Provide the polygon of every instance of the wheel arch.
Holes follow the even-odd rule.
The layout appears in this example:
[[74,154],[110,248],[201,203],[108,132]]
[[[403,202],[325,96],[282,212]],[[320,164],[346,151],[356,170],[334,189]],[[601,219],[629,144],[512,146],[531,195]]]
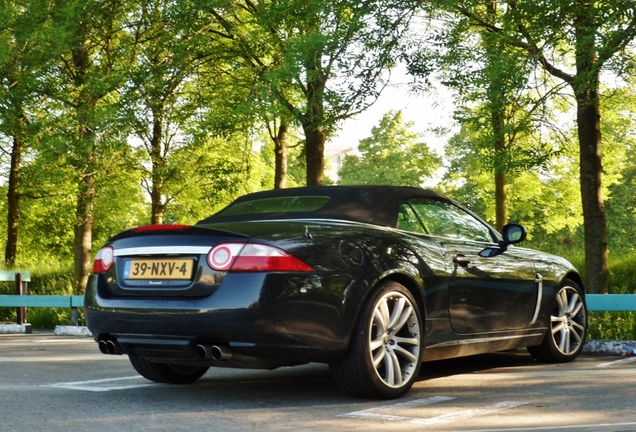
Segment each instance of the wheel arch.
[[581,289],[585,292],[585,288],[581,277],[577,272],[571,271],[564,276],[564,279],[569,279],[578,284]]
[[417,303],[420,310],[421,317],[424,324],[426,316],[426,312],[424,298],[424,287],[416,282],[411,276],[400,272],[394,272],[396,273],[391,273],[382,278],[374,285],[374,289],[380,284],[386,281],[393,281],[401,284],[409,291]]

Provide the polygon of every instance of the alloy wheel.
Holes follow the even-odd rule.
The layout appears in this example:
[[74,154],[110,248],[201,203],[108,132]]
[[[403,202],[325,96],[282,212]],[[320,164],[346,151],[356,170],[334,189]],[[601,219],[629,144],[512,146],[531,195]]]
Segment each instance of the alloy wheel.
[[420,361],[421,347],[420,324],[413,305],[405,295],[399,292],[391,291],[383,295],[375,305],[369,325],[369,352],[376,374],[388,387],[399,388],[413,376]]

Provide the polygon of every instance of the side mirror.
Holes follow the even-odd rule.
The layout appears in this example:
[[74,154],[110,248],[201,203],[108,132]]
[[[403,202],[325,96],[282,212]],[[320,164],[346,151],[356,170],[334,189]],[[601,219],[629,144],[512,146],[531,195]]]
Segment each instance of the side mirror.
[[519,243],[525,240],[527,235],[527,230],[524,226],[517,224],[508,224],[503,227],[502,234],[503,240],[506,245]]
[[508,245],[519,243],[526,239],[527,233],[527,229],[521,225],[517,224],[508,224],[503,227],[502,233],[503,241],[501,241],[498,247],[490,247],[481,251],[478,255],[482,257],[493,257],[504,253],[507,249]]

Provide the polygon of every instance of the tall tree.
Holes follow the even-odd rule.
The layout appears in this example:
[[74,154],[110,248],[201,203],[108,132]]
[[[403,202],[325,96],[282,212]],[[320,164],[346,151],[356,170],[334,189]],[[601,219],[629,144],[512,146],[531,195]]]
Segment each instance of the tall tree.
[[145,0],[137,3],[137,10],[131,15],[130,26],[135,36],[133,56],[130,60],[130,78],[127,83],[121,105],[127,121],[131,123],[136,139],[142,141],[145,154],[139,167],[144,173],[143,185],[150,197],[151,205],[150,224],[163,224],[167,208],[175,198],[169,191],[175,193],[178,189],[168,184],[175,179],[172,171],[177,167],[170,160],[174,152],[188,140],[183,128],[201,108],[194,80],[197,68],[207,60],[200,52],[196,39],[196,29],[189,18],[179,12],[174,2]]
[[0,44],[3,48],[0,52],[0,131],[10,143],[6,146],[2,145],[1,149],[10,159],[7,187],[8,214],[7,221],[7,241],[5,251],[5,266],[11,269],[15,264],[18,247],[18,239],[20,220],[20,182],[23,153],[35,138],[35,109],[38,96],[38,79],[44,73],[47,61],[40,34],[47,26],[46,21],[48,4],[35,0],[20,1],[0,3]]
[[607,228],[601,179],[602,162],[599,101],[600,97],[601,72],[609,68],[616,74],[624,73],[634,56],[630,46],[636,36],[636,17],[632,0],[585,0],[493,1],[492,5],[500,11],[498,21],[494,24],[483,0],[464,1],[450,0],[441,0],[425,4],[429,7],[437,7],[465,18],[459,22],[463,29],[473,28],[494,35],[499,41],[500,46],[517,48],[547,74],[570,88],[575,101],[580,159],[580,184],[585,227],[586,272],[587,282],[592,292],[607,292]]
[[121,84],[124,70],[123,51],[127,45],[124,41],[129,35],[121,26],[126,4],[122,1],[62,0],[55,3],[53,14],[57,30],[48,36],[58,44],[54,47],[59,54],[57,68],[48,76],[47,85],[50,96],[62,104],[65,116],[60,125],[67,125],[69,161],[75,170],[77,188],[74,233],[74,261],[75,293],[81,293],[85,288],[92,261],[92,236],[96,187],[96,181],[103,168],[100,164],[101,146],[120,132],[115,126],[114,108],[117,97],[116,91]]
[[[471,4],[454,2],[454,6],[458,11],[471,19],[472,23],[492,32],[499,33],[506,43],[519,47],[546,72],[568,84],[573,93],[576,104],[576,113],[580,158],[580,181],[585,233],[585,254],[587,282],[592,292],[607,292],[608,270],[608,242],[605,206],[602,191],[602,145],[600,120],[600,93],[601,73],[605,67],[626,64],[619,60],[633,57],[626,48],[636,37],[636,19],[633,2],[629,0],[610,1],[578,0],[573,2],[564,1],[513,1],[501,2],[506,9],[501,25],[491,25]],[[562,63],[556,64],[560,58]]]
[[[463,129],[457,138],[468,141],[458,147],[456,138],[453,143],[455,153],[459,151],[475,153],[483,160],[481,167],[490,172],[494,187],[492,193],[495,199],[495,225],[500,231],[509,219],[508,185],[524,170],[542,168],[559,147],[542,138],[540,130],[549,128],[551,120],[546,109],[547,95],[559,89],[532,77],[533,63],[525,57],[522,49],[505,43],[501,35],[485,26],[477,26],[461,15],[449,13],[445,8],[428,10],[435,23],[425,35],[415,35],[416,40],[426,40],[425,44],[412,54],[407,55],[410,72],[419,79],[426,78],[433,73],[443,83],[454,90],[457,100],[454,116]],[[474,3],[473,7],[479,11],[484,21],[489,26],[501,25],[503,12],[496,3],[488,0]],[[453,164],[470,159],[456,155]]]
[[427,145],[419,140],[420,135],[412,130],[413,122],[404,122],[402,111],[390,111],[383,116],[378,125],[372,128],[370,137],[360,140],[358,147],[361,156],[346,155],[338,175],[340,184],[381,184],[404,185],[419,187],[434,174],[441,165],[441,158],[429,150]]
[[414,12],[417,2],[412,1],[402,2],[346,0],[342,1],[298,0],[283,2],[268,0],[219,0],[210,7],[201,6],[220,27],[214,32],[234,42],[236,55],[244,60],[244,66],[259,70],[258,76],[269,84],[268,88],[288,113],[289,117],[300,124],[305,136],[305,150],[307,170],[306,181],[307,185],[320,185],[324,183],[324,145],[339,121],[360,112],[374,102],[386,82],[386,74],[393,64],[395,50]]

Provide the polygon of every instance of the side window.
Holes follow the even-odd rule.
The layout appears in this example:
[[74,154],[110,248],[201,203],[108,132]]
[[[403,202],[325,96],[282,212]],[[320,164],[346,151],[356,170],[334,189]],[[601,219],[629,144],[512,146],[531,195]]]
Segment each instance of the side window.
[[415,200],[410,200],[409,203],[423,222],[427,231],[432,235],[436,236],[453,238],[483,242],[493,242],[493,238],[488,227],[473,216],[460,208],[448,202],[429,199],[419,199]]
[[400,207],[398,215],[398,219],[396,228],[407,231],[426,234],[426,232],[420,221],[410,205],[407,203],[402,203]]

